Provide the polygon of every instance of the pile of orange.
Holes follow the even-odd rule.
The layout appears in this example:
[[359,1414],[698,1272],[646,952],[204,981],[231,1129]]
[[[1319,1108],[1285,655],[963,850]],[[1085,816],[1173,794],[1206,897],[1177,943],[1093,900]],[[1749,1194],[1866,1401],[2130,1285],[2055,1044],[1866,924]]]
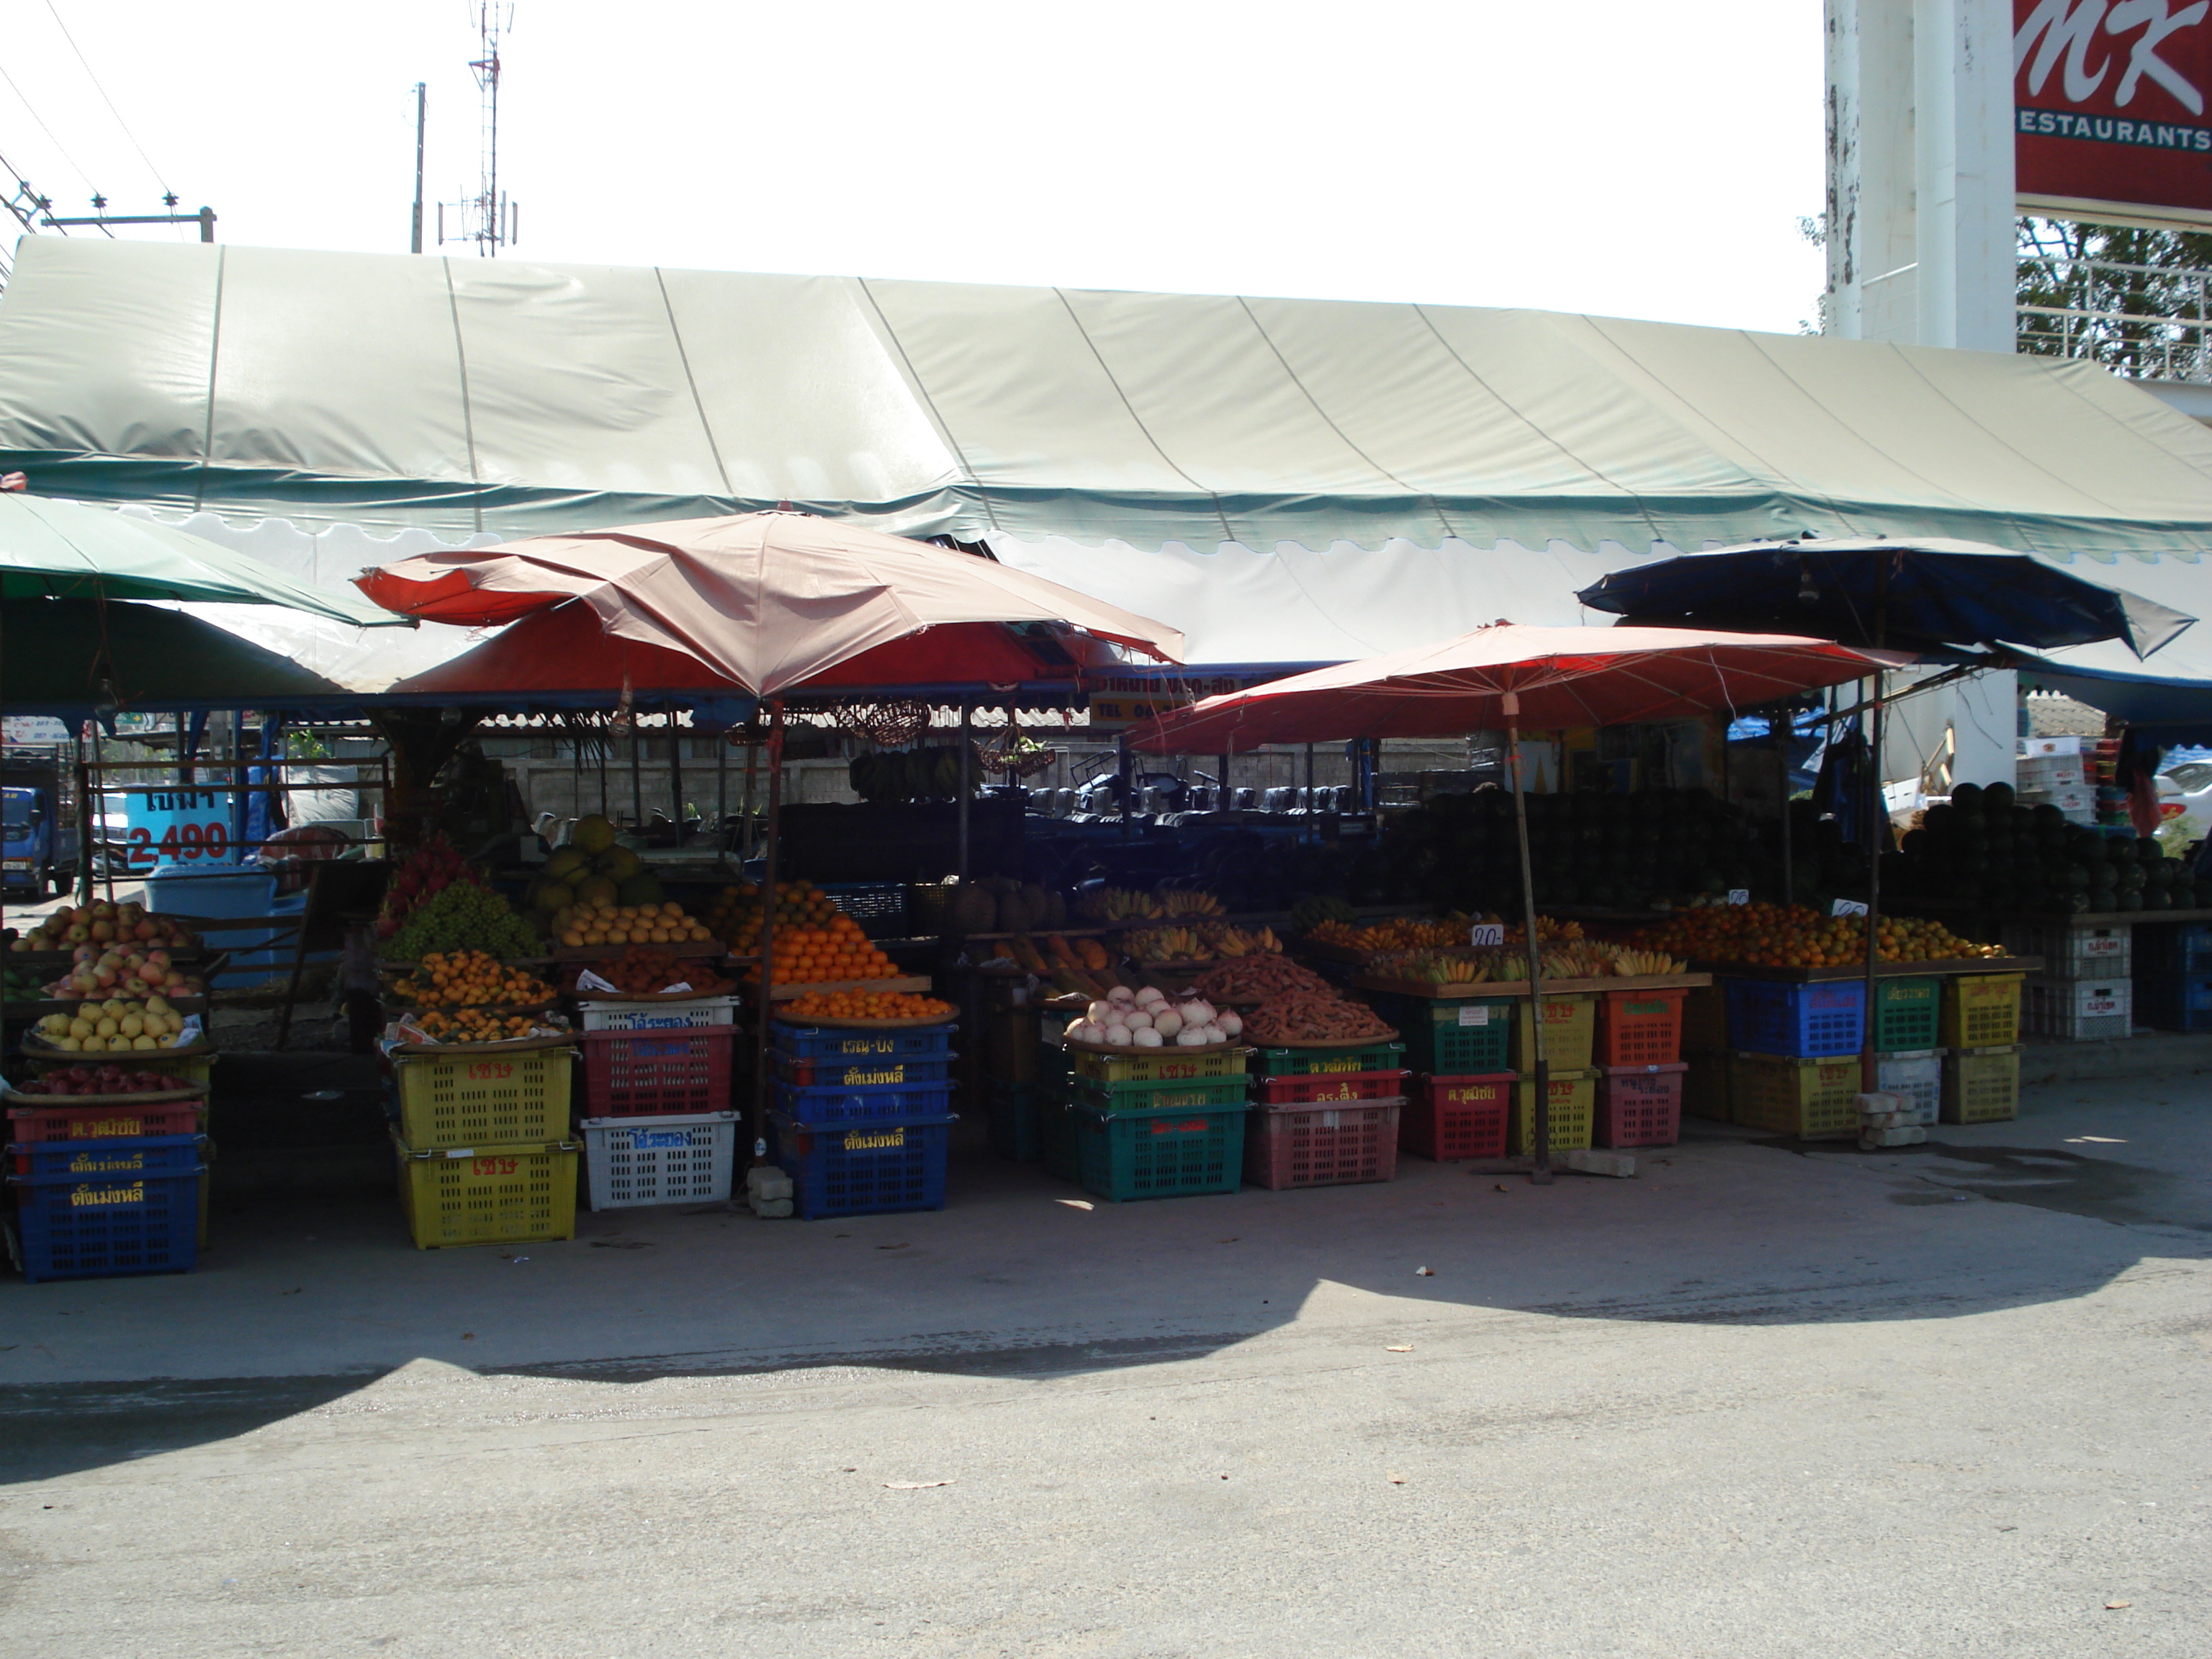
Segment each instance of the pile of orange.
[[532,1004],[549,1001],[555,994],[553,988],[523,969],[508,968],[484,951],[466,951],[455,952],[428,952],[421,959],[414,975],[398,988],[399,994],[415,1006],[428,1008],[464,1008],[501,1004]]
[[[778,927],[774,933],[772,955],[775,981],[782,984],[805,985],[900,977],[900,970],[890,958],[868,941],[858,922],[839,912],[821,926]],[[757,968],[748,975],[757,981]]]
[[498,1016],[477,1008],[464,1008],[452,1013],[432,1012],[421,1014],[414,1022],[422,1034],[434,1042],[454,1044],[497,1042],[528,1037],[538,1027],[538,1019],[532,1016]]
[[[726,887],[709,908],[707,925],[742,955],[756,951],[761,929],[763,904],[763,889],[756,883]],[[826,927],[844,915],[831,897],[811,882],[802,879],[776,883],[775,922],[779,935],[786,929]]]
[[949,1018],[956,1011],[952,1004],[928,997],[906,994],[851,991],[808,994],[781,1006],[781,1013],[785,1018],[795,1021],[823,1018],[852,1019],[881,1019]]
[[[1759,902],[1680,911],[1662,925],[1638,932],[1636,943],[1699,962],[1739,963],[1788,968],[1838,968],[1863,963],[1867,947],[1864,918],[1825,916],[1808,907]],[[1885,916],[1877,933],[1878,957],[1887,962],[1944,961],[2002,955],[2002,948],[1960,939],[1939,922],[1923,919]]]

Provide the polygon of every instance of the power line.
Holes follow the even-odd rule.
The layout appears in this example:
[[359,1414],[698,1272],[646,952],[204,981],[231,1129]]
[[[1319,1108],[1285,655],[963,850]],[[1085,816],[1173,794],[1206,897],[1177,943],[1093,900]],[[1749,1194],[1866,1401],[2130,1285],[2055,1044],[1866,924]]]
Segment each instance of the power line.
[[38,112],[6,70],[3,64],[0,64],[0,81],[4,81],[33,120],[53,143],[63,161],[76,173],[82,182],[98,193],[99,187],[78,164]]
[[131,129],[71,34],[52,0],[46,0],[46,7],[70,46],[120,127],[166,194],[173,194],[160,171]]

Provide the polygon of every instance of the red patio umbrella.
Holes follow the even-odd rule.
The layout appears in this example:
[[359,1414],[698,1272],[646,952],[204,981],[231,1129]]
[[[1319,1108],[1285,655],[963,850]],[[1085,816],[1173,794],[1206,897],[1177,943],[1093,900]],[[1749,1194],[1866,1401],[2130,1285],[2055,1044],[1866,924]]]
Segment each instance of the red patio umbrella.
[[[1128,734],[1132,747],[1158,752],[1230,753],[1268,744],[1363,737],[1443,737],[1503,725],[1509,734],[1532,999],[1541,978],[1522,784],[1520,727],[1582,727],[1693,717],[1717,709],[1753,707],[1794,693],[1867,677],[1912,660],[1902,653],[1858,649],[1808,637],[1705,632],[1662,628],[1537,628],[1501,623],[1449,641],[1312,672],[1157,716]],[[1532,1018],[1536,1072],[1533,1126],[1536,1180],[1549,1179],[1547,1066],[1541,1021]]]

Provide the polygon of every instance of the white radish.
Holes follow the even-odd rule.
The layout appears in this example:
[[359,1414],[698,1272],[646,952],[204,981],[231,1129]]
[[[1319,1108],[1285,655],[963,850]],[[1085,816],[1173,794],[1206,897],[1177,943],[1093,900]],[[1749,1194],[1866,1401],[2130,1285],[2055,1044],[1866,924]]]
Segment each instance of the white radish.
[[1123,1025],[1113,1025],[1106,1029],[1105,1040],[1108,1044],[1116,1046],[1131,1046],[1133,1040],[1131,1029]]
[[1164,1046],[1164,1038],[1158,1028],[1137,1028],[1133,1034],[1133,1046],[1150,1048],[1158,1048]]
[[1182,1030],[1185,1023],[1182,1016],[1174,1009],[1167,1009],[1157,1013],[1153,1018],[1153,1027],[1164,1037],[1174,1036]]

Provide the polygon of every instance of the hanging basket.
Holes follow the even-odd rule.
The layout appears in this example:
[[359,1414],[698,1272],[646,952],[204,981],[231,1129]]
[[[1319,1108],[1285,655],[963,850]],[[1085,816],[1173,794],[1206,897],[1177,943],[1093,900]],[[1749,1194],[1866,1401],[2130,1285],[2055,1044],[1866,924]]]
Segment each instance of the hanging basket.
[[896,748],[910,743],[930,728],[930,708],[926,703],[907,701],[886,702],[850,702],[839,704],[830,712],[836,728],[851,736],[868,740],[880,748]]
[[1032,776],[1049,768],[1058,760],[1057,750],[1048,748],[1012,751],[993,748],[983,748],[979,752],[979,763],[986,772],[1010,774],[1018,777]]

